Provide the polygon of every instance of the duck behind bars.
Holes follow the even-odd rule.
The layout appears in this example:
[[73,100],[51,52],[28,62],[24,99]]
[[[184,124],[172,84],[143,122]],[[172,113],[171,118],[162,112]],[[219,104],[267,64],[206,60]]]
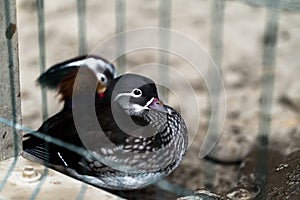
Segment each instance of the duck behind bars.
[[65,148],[50,141],[46,142],[32,132],[24,135],[23,148],[26,155],[43,162],[49,166],[76,178],[97,186],[112,189],[135,189],[144,187],[167,176],[178,166],[186,151],[187,145],[187,128],[182,118],[178,112],[169,106],[165,105],[159,100],[155,83],[148,78],[134,74],[125,74],[112,80],[105,91],[102,98],[94,101],[94,104],[88,105],[73,106],[73,109],[64,109],[44,122],[37,131],[44,134],[73,145],[78,149],[86,150],[89,154],[85,156]]

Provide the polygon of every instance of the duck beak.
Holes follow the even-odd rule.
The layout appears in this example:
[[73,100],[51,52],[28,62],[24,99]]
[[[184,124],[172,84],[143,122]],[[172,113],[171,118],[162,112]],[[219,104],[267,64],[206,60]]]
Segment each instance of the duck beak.
[[162,102],[157,98],[155,98],[153,97],[147,104],[146,106],[150,109],[156,110],[161,112],[168,113],[168,111]]
[[97,93],[104,93],[105,89],[106,91],[106,86],[105,86],[100,83],[98,83],[97,89]]

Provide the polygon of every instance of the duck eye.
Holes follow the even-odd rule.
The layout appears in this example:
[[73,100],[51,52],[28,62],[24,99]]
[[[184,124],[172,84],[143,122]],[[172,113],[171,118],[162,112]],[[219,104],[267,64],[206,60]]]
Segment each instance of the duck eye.
[[139,89],[134,89],[132,92],[132,93],[134,97],[138,97],[142,96],[142,91]]
[[105,84],[107,81],[107,79],[105,75],[101,73],[102,74],[98,74],[97,77],[99,81]]

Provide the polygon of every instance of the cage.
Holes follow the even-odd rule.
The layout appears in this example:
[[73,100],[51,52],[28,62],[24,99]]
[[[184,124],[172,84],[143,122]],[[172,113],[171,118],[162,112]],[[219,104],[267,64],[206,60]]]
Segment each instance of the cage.
[[[300,5],[298,1],[254,0],[227,1],[221,0],[201,1],[191,0],[187,1],[177,0],[144,1],[66,0],[62,2],[37,0],[17,1],[4,0],[0,2],[1,79],[0,92],[0,162],[0,199],[116,199],[120,198],[137,199],[173,199],[189,195],[198,196],[210,194],[216,198],[240,199],[243,194],[253,199],[296,199],[299,195],[299,149],[300,145],[299,106],[299,63],[297,58],[299,45],[299,15]],[[23,134],[37,129],[45,119],[60,111],[62,104],[58,102],[56,92],[40,89],[36,84],[37,77],[50,66],[74,56],[97,52],[114,63],[119,74],[127,72],[145,72],[160,81],[159,91],[165,101],[181,113],[188,125],[189,137],[189,145],[184,158],[176,170],[164,179],[145,188],[131,191],[123,191],[105,190],[84,184],[41,165],[29,161],[21,157],[22,148],[21,143]],[[37,178],[32,183],[26,179],[26,172],[35,174]],[[211,150],[208,155],[202,156],[205,149]]]

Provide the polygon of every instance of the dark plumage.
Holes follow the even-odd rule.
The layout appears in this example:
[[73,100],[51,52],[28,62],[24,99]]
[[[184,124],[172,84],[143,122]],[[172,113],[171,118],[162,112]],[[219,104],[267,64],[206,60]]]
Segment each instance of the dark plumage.
[[[83,148],[98,156],[100,160],[90,157],[85,157],[52,143],[47,143],[30,133],[26,134],[23,143],[23,148],[25,152],[30,154],[42,161],[46,161],[50,167],[53,167],[76,178],[97,186],[112,189],[134,189],[143,187],[166,176],[176,168],[184,155],[187,147],[187,130],[184,122],[180,115],[175,110],[168,106],[164,105],[159,101],[155,84],[149,79],[145,77],[133,74],[126,74],[113,80],[104,93],[104,98],[96,102],[95,108],[97,121],[100,125],[102,129],[98,129],[93,122],[92,113],[84,113],[84,105],[77,110],[63,110],[46,121],[37,131],[75,145],[79,148]],[[80,123],[75,119],[78,114],[83,117]]]

